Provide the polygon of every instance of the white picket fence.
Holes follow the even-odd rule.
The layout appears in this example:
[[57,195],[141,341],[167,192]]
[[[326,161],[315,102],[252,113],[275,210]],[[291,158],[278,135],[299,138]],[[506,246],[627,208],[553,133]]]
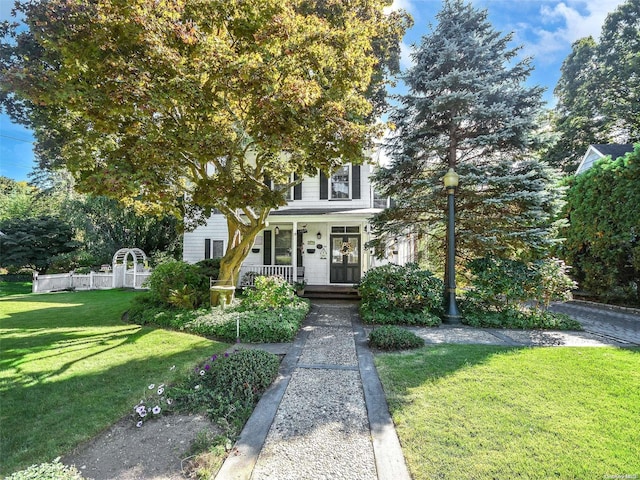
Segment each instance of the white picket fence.
[[34,272],[32,287],[32,293],[43,293],[68,290],[93,290],[100,289],[127,288],[142,289],[147,288],[143,285],[152,273],[149,271],[138,271],[128,270],[125,272],[116,272],[115,276],[113,272],[91,272],[87,274],[78,274],[73,272],[62,274],[53,274],[41,275]]

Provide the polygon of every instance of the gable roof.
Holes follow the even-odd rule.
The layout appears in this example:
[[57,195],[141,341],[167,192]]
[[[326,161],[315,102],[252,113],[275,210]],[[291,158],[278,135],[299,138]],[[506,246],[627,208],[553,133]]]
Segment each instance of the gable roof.
[[594,163],[596,161],[609,155],[614,160],[634,150],[634,144],[591,144],[589,147],[576,171],[576,175],[582,173],[590,168]]

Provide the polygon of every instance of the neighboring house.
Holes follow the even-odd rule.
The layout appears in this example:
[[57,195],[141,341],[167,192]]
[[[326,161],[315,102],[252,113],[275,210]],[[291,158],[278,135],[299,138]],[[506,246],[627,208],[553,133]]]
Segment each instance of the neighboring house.
[[607,156],[609,156],[614,160],[625,155],[627,153],[632,152],[634,148],[634,144],[595,144],[590,145],[581,162],[576,172],[577,175],[589,169],[598,160]]
[[[252,284],[251,273],[282,275],[291,281],[304,280],[310,285],[352,285],[360,281],[362,274],[374,266],[389,262],[402,264],[415,260],[415,241],[410,234],[394,240],[388,245],[386,258],[378,261],[365,245],[371,238],[369,222],[372,216],[388,206],[389,199],[376,196],[369,179],[374,166],[367,164],[361,166],[347,165],[342,167],[329,178],[321,172],[314,177],[305,178],[302,183],[291,189],[287,205],[271,212],[268,218],[268,227],[257,235],[253,247],[240,270],[239,285]],[[184,234],[183,257],[185,261],[193,263],[203,259],[221,257],[225,252],[228,240],[226,222],[223,214],[213,214],[205,225]]]

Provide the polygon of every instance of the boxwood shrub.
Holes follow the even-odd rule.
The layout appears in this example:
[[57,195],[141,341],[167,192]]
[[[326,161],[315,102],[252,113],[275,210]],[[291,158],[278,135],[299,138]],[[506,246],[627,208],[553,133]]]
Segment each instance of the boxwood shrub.
[[424,340],[408,330],[398,326],[392,325],[385,325],[375,329],[370,333],[369,340],[369,345],[373,348],[384,350],[401,350],[424,347]]
[[411,325],[434,326],[439,324],[442,311],[442,305],[443,283],[430,272],[419,268],[417,264],[411,263],[404,266],[389,264],[369,270],[363,277],[359,285],[359,289],[362,300],[360,307],[361,317],[364,323],[375,324],[402,324]]

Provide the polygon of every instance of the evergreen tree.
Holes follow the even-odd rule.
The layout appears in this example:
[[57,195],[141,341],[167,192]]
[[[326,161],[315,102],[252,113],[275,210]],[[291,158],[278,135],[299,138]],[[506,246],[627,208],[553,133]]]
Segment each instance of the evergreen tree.
[[573,44],[571,53],[565,60],[561,68],[561,77],[554,91],[558,101],[554,113],[554,128],[559,137],[545,153],[545,161],[567,173],[573,173],[590,144],[609,143],[611,139],[602,110],[603,105],[600,100],[598,74],[597,44],[591,36],[577,41]]
[[[419,233],[435,235],[442,239],[446,200],[441,179],[448,168],[455,168],[461,177],[457,200],[458,254],[475,257],[500,250],[506,256],[542,250],[548,245],[550,221],[557,203],[558,191],[548,188],[554,179],[553,171],[529,155],[529,149],[535,147],[535,121],[541,106],[542,88],[523,86],[531,70],[530,59],[517,61],[518,48],[508,48],[512,36],[496,32],[487,20],[487,12],[460,0],[446,0],[437,17],[438,23],[413,54],[415,65],[404,77],[410,93],[399,98],[401,105],[392,118],[398,128],[389,145],[392,161],[389,167],[380,169],[375,178],[379,191],[394,198],[396,205],[376,217],[374,227],[377,233],[395,237],[410,228]],[[382,248],[382,240],[373,244]]]
[[599,60],[601,65],[599,79],[601,86],[601,96],[604,112],[609,120],[613,133],[617,136],[616,140],[621,143],[632,143],[640,141],[640,0],[628,0],[607,16],[602,29],[598,51]]

